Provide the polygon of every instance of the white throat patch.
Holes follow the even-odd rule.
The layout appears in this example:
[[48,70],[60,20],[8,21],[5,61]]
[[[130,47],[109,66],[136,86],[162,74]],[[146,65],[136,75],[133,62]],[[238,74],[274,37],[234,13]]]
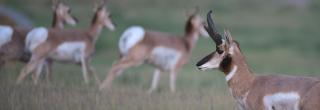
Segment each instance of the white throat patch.
[[298,110],[299,101],[300,99],[300,95],[296,92],[285,92],[287,93],[281,92],[280,92],[273,94],[264,96],[263,98],[263,102],[265,107],[265,110]]
[[12,38],[13,33],[13,29],[9,26],[6,26],[0,25],[0,47],[8,42],[10,42]]
[[234,66],[230,72],[228,73],[226,77],[226,81],[229,81],[235,74],[237,70],[237,66]]

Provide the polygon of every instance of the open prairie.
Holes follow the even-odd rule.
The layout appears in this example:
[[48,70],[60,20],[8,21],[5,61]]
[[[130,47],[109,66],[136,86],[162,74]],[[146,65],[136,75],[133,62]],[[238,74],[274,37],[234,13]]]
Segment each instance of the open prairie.
[[[116,31],[112,32],[105,28],[96,45],[96,53],[93,58],[92,64],[99,76],[100,80],[103,80],[111,66],[119,57],[117,43],[121,34],[128,26],[135,25],[140,25],[148,29],[156,30],[176,34],[183,34],[185,22],[187,18],[186,13],[198,5],[200,10],[200,14],[204,19],[206,14],[209,10],[213,10],[215,22],[222,34],[224,28],[230,29],[232,35],[240,44],[242,51],[246,56],[247,61],[254,72],[260,74],[277,74],[300,75],[316,77],[320,77],[320,0],[108,0],[108,9],[112,14],[112,18],[116,25]],[[215,46],[212,40],[208,38],[200,38],[190,60],[177,75],[177,93],[171,93],[168,84],[169,74],[162,74],[160,82],[159,89],[151,94],[146,94],[152,80],[153,67],[147,64],[129,69],[122,75],[115,80],[112,89],[100,92],[92,77],[90,84],[86,85],[83,80],[81,69],[78,65],[54,63],[52,78],[52,82],[48,83],[42,80],[39,85],[33,85],[30,75],[21,85],[15,85],[15,81],[21,69],[24,64],[17,62],[13,62],[7,65],[4,69],[0,70],[0,110],[232,110],[236,109],[236,105],[230,94],[223,74],[217,70],[205,71],[207,72],[200,71],[195,67],[196,62],[215,49]],[[23,13],[33,21],[35,26],[50,26],[52,18],[51,5],[51,0],[2,0],[0,3],[5,6],[9,6]],[[60,0],[72,7],[72,12],[79,20],[79,24],[75,27],[68,26],[65,28],[86,28],[89,24],[93,15],[92,7],[94,3],[90,0]]]

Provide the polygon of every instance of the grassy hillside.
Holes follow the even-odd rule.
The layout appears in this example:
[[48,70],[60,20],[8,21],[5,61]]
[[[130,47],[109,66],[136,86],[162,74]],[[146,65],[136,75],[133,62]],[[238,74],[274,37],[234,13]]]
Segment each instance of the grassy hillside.
[[[177,34],[183,34],[187,11],[192,9],[197,6],[200,8],[200,14],[204,17],[209,10],[213,9],[215,20],[221,33],[225,27],[230,29],[233,37],[239,42],[243,52],[246,56],[248,62],[254,72],[261,74],[275,74],[279,73],[286,74],[312,76],[319,76],[320,72],[320,61],[319,57],[320,53],[320,4],[319,0],[207,0],[109,0],[108,4],[108,8],[112,13],[112,19],[117,25],[117,30],[112,32],[105,29],[100,37],[98,41],[96,54],[93,59],[93,65],[99,75],[101,80],[105,78],[107,72],[118,57],[117,46],[118,39],[124,29],[132,25],[141,25],[149,29],[162,31]],[[169,93],[168,78],[169,74],[163,74],[161,78],[159,90],[152,94],[147,94],[146,91],[150,85],[153,69],[151,66],[147,65],[132,68],[127,71],[121,76],[117,78],[113,86],[112,90],[102,92],[98,90],[96,84],[85,85],[82,78],[81,67],[74,65],[55,63],[52,83],[45,83],[34,86],[31,82],[30,78],[21,85],[13,85],[23,64],[17,63],[12,63],[0,72],[0,109],[15,109],[19,110],[24,109],[37,110],[48,109],[57,110],[55,109],[68,110],[72,109],[81,110],[93,109],[102,110],[174,110],[197,110],[201,109],[208,110],[230,110],[236,108],[225,82],[223,74],[216,70],[204,72],[196,70],[195,63],[203,57],[215,49],[212,41],[201,37],[188,64],[180,71],[177,81],[177,93],[173,94]],[[29,16],[34,22],[36,26],[51,26],[52,15],[49,0],[6,0],[1,2],[5,5],[13,7]],[[66,27],[69,28],[84,28],[88,26],[93,15],[92,9],[93,5],[92,0],[65,0],[66,3],[72,7],[72,12],[80,21],[79,25],[75,27]]]

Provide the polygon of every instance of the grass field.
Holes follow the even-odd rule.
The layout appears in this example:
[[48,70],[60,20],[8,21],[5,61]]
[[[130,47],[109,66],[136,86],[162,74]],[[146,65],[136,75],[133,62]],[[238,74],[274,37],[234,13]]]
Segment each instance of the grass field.
[[[282,74],[312,76],[320,76],[320,12],[320,0],[209,0],[109,0],[108,4],[108,8],[112,13],[113,19],[117,26],[117,30],[112,32],[105,29],[99,39],[97,45],[97,51],[92,63],[101,80],[105,78],[107,72],[118,57],[117,46],[118,39],[124,29],[131,25],[141,25],[149,29],[158,30],[183,35],[184,25],[184,21],[187,19],[186,12],[194,7],[199,6],[201,14],[204,18],[206,14],[211,8],[214,12],[215,20],[220,31],[222,32],[224,28],[230,29],[234,38],[239,41],[243,52],[246,56],[248,62],[253,71],[259,74]],[[42,83],[38,85],[33,85],[30,77],[20,85],[15,85],[14,83],[23,64],[14,62],[6,66],[6,68],[0,71],[0,110],[130,110],[232,110],[237,108],[228,89],[222,73],[216,70],[203,72],[196,69],[195,63],[203,57],[214,50],[214,45],[212,41],[201,37],[194,51],[190,61],[179,73],[177,80],[177,93],[170,93],[168,81],[169,74],[163,74],[160,81],[159,89],[151,94],[147,94],[147,90],[150,85],[153,69],[151,66],[147,65],[132,68],[128,70],[121,76],[116,79],[111,90],[103,91],[99,91],[97,86],[93,82],[88,85],[84,84],[80,67],[75,65],[63,64],[54,63],[53,80],[51,83]],[[50,26],[51,22],[51,9],[49,0],[6,0],[0,2],[5,5],[13,7],[29,16],[34,22],[36,26]],[[64,1],[72,7],[72,12],[80,21],[78,27],[66,27],[69,28],[83,28],[87,27],[91,20],[93,3],[88,0],[69,0]],[[300,1],[298,4],[293,1]]]

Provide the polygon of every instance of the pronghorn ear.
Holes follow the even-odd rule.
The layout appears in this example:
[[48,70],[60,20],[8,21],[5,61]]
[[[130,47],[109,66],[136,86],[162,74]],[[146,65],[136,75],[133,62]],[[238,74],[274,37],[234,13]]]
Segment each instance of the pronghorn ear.
[[93,7],[92,11],[95,12],[97,12],[98,8],[98,6],[96,6],[96,3]]
[[51,6],[52,11],[53,10],[56,10],[56,6]]
[[59,0],[52,0],[52,8],[51,6],[52,10],[56,10],[59,4],[61,4],[61,1]]
[[224,34],[226,38],[226,47],[228,51],[228,53],[232,55],[233,54],[234,54],[235,45],[232,45],[233,41],[233,39],[229,30],[227,29],[225,29],[224,32]]
[[106,6],[107,0],[95,0],[94,4],[93,11],[96,12],[102,8],[106,9]]
[[231,44],[233,40],[233,39],[229,30],[227,29],[224,30],[224,35],[226,39],[227,43],[227,44]]
[[57,4],[54,4],[51,6],[52,10],[56,10],[58,6]]
[[189,17],[195,15],[199,13],[199,7],[197,6],[191,10],[187,10],[186,12],[186,16]]
[[97,11],[100,6],[99,2],[101,1],[96,0],[94,3],[93,8],[93,12],[97,12]]

